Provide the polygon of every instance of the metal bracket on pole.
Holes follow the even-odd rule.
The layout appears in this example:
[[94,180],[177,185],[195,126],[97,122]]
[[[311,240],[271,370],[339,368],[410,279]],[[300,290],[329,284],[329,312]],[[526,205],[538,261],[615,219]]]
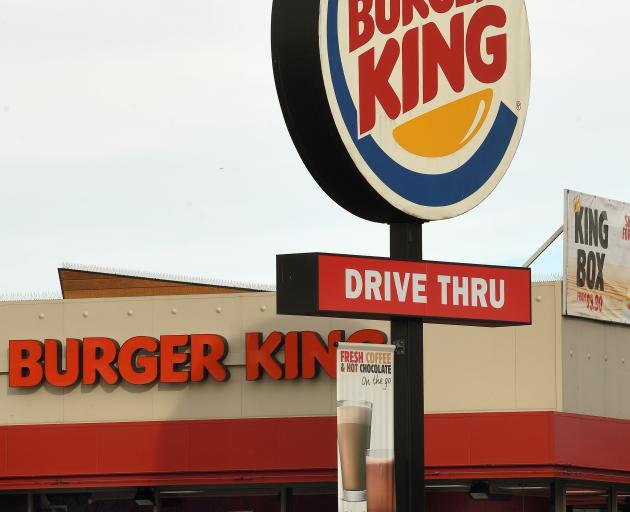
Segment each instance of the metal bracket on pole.
[[404,339],[399,339],[397,340],[393,340],[393,344],[394,344],[396,348],[395,350],[395,354],[400,355],[405,355],[406,353],[406,340]]
[[524,268],[529,268],[556,239],[562,234],[564,230],[564,226],[561,226],[533,255],[521,266]]

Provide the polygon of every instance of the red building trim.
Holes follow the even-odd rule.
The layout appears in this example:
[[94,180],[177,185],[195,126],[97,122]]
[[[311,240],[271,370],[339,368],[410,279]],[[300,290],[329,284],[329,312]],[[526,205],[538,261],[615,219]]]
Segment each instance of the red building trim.
[[[330,417],[220,420],[8,426],[0,427],[0,490],[38,488],[198,485],[245,485],[336,481],[336,420]],[[630,483],[630,421],[550,412],[437,414],[426,416],[426,452],[427,478],[435,480],[513,478],[564,478],[625,483]]]

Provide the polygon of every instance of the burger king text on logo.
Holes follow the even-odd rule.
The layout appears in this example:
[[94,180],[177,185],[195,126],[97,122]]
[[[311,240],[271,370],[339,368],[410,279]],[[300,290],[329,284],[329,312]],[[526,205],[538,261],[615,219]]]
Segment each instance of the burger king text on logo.
[[336,128],[350,157],[363,177],[380,196],[404,214],[427,220],[449,218],[468,211],[488,196],[506,172],[520,141],[528,105],[530,81],[530,53],[528,24],[524,0],[320,0],[319,45],[323,81]]

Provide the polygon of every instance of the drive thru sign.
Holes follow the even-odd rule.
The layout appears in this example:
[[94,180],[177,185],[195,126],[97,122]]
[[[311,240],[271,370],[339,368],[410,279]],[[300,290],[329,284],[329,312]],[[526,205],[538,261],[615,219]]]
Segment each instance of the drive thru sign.
[[428,322],[473,325],[521,325],[531,323],[530,269],[417,261],[406,261],[378,258],[324,254],[295,254],[277,256],[278,313],[283,314],[386,319],[397,316],[422,318]]

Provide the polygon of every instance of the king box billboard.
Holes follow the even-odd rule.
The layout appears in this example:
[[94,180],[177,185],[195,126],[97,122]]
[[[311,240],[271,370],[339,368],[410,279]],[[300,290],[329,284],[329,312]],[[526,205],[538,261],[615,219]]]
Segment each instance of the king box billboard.
[[630,325],[630,204],[568,190],[565,192],[564,281],[565,314],[576,316],[609,322]]

